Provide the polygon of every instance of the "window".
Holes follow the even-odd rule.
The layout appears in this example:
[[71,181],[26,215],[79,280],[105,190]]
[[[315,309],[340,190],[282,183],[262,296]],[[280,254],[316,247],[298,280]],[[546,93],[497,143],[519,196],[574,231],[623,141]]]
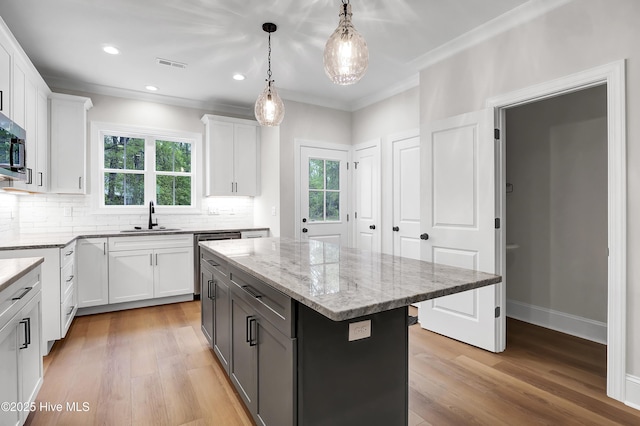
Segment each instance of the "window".
[[309,217],[310,221],[338,221],[340,218],[340,162],[331,160],[317,159],[309,158]]
[[108,210],[131,211],[147,205],[152,200],[158,206],[167,206],[171,210],[184,212],[185,209],[196,207],[196,186],[195,163],[196,141],[199,141],[200,135],[182,134],[174,132],[143,130],[123,126],[95,123],[95,128],[92,132],[99,142],[98,157],[99,183],[95,193],[99,194],[97,208]]

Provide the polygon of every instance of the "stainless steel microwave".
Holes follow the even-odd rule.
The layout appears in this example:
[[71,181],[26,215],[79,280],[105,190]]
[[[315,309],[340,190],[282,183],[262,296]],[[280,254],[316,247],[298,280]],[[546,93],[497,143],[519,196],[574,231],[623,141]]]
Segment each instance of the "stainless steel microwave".
[[15,179],[26,180],[26,148],[25,141],[26,131],[0,112],[0,180],[5,179]]

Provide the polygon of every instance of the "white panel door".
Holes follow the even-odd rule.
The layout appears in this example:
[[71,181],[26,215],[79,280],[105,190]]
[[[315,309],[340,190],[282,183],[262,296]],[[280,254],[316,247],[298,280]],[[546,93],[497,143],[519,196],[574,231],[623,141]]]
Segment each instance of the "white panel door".
[[380,228],[380,183],[379,150],[378,146],[369,146],[361,149],[356,148],[354,155],[354,174],[355,208],[354,213],[355,235],[354,247],[371,251],[380,251],[381,247]]
[[[422,203],[422,230],[429,238],[422,241],[421,251],[423,260],[491,273],[495,273],[495,184],[493,122],[493,111],[488,109],[446,119],[426,126],[423,133],[422,164],[426,166],[421,179],[424,197]],[[497,328],[504,325],[504,315],[496,318],[498,284],[422,302],[419,311],[419,319],[422,327],[487,350],[498,352],[504,350],[504,343],[496,342]]]
[[420,259],[421,244],[420,233],[420,140],[418,136],[407,139],[392,141],[393,164],[393,254],[397,256]]
[[312,239],[344,245],[348,245],[348,228],[347,219],[348,207],[347,203],[348,187],[347,163],[348,159],[348,151],[303,146],[300,150],[300,204],[301,221],[299,225],[301,230],[301,239]]

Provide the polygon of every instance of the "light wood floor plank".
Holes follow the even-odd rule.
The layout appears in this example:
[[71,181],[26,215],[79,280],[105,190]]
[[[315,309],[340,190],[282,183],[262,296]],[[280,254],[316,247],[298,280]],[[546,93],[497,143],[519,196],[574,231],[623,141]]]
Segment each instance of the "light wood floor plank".
[[[66,338],[56,343],[44,362],[46,367],[45,380],[36,402],[65,403],[76,401],[90,403],[90,412],[57,412],[37,411],[29,415],[26,425],[165,425],[170,426],[253,425],[250,416],[200,331],[200,302],[187,302],[76,318]],[[508,320],[507,350],[500,354],[490,353],[421,329],[419,325],[409,327],[409,426],[507,425],[640,425],[640,412],[606,397],[606,347],[580,339],[513,320]]]

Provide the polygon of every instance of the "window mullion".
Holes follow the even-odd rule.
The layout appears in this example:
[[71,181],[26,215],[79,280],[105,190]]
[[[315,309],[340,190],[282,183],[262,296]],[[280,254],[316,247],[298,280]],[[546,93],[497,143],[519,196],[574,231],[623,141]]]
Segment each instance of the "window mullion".
[[157,203],[156,196],[156,179],[155,162],[156,158],[155,137],[147,136],[145,138],[145,151],[148,153],[145,156],[145,202],[152,201],[152,200]]

